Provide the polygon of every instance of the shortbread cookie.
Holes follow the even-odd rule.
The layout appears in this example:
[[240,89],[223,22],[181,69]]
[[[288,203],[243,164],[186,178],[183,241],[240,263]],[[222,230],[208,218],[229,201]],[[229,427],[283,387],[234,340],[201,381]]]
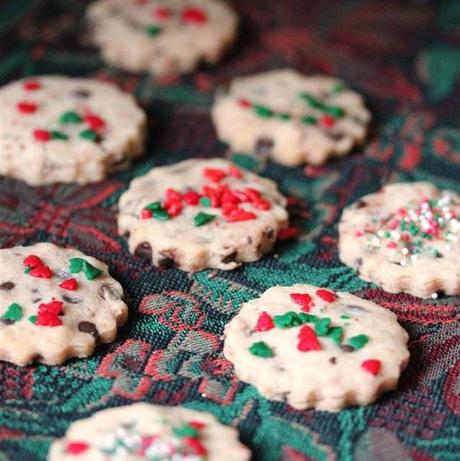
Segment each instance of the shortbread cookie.
[[285,198],[278,193],[276,186],[272,181],[238,168],[226,160],[221,159],[187,160],[171,166],[154,168],[145,176],[134,180],[119,202],[119,232],[128,236],[130,252],[145,257],[155,265],[163,268],[174,267],[193,272],[208,268],[230,270],[238,267],[240,263],[258,260],[273,247],[278,231],[287,227],[288,217]]
[[158,76],[191,72],[203,61],[215,64],[235,38],[237,30],[237,16],[227,4],[220,0],[99,0],[89,7],[88,16],[95,44],[99,46],[105,60],[111,64],[134,72],[147,71]]
[[287,166],[295,166],[306,162],[317,165],[324,163],[330,157],[346,155],[356,144],[362,143],[365,137],[370,114],[365,107],[361,96],[347,88],[338,80],[323,76],[306,77],[292,70],[286,69],[235,79],[231,85],[227,94],[218,96],[212,111],[213,120],[220,140],[230,145],[233,150],[263,156],[270,156],[274,161]]
[[128,166],[131,159],[142,154],[144,148],[145,128],[145,114],[137,105],[133,97],[118,90],[114,85],[91,79],[70,78],[59,76],[44,76],[17,81],[0,89],[0,174],[21,179],[32,185],[74,182],[82,184],[102,180],[107,174]]
[[376,400],[381,393],[395,388],[401,372],[407,365],[409,354],[407,347],[408,335],[399,325],[393,313],[371,302],[346,293],[338,293],[308,285],[297,285],[289,287],[272,287],[258,299],[245,303],[238,314],[227,326],[225,331],[224,354],[234,365],[236,373],[240,379],[256,386],[260,393],[270,400],[284,401],[296,409],[315,408],[319,410],[336,411],[351,405],[366,405]]
[[78,421],[71,425],[64,438],[56,441],[51,445],[48,461],[211,461],[247,461],[250,457],[250,451],[238,441],[237,430],[222,425],[210,414],[178,407],[164,407],[141,403],[100,411],[89,418]]
[[115,339],[118,327],[125,322],[127,315],[127,305],[122,301],[123,291],[119,283],[111,277],[105,264],[74,249],[64,249],[48,243],[41,243],[27,247],[18,247],[0,250],[0,359],[23,366],[33,361],[38,361],[50,365],[59,364],[72,357],[87,357],[93,352],[97,343],[108,343]]
[[460,295],[460,196],[451,191],[441,191],[429,183],[423,182],[393,184],[385,186],[380,192],[363,197],[344,211],[339,227],[339,258],[346,264],[356,269],[360,277],[369,282],[374,282],[386,291],[393,293],[404,292],[420,297],[437,297],[439,291],[449,295]]

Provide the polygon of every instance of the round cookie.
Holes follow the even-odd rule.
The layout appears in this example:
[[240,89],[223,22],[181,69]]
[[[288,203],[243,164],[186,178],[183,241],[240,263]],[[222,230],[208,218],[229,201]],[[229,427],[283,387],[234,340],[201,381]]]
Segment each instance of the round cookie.
[[354,268],[362,279],[375,283],[390,293],[404,292],[420,297],[437,297],[439,291],[449,295],[460,295],[460,196],[452,191],[441,191],[431,184],[426,182],[388,184],[379,192],[365,196],[349,207],[345,209],[339,225],[339,256],[344,263]]
[[118,327],[127,320],[127,307],[123,300],[123,290],[119,283],[111,277],[105,264],[74,249],[64,249],[48,243],[40,243],[29,247],[18,247],[0,250],[0,359],[22,366],[34,361],[52,365],[59,364],[72,357],[86,357],[92,354],[98,342],[107,343],[115,339]]
[[71,425],[64,438],[54,442],[50,449],[48,461],[151,461],[155,460],[168,461],[247,461],[250,457],[250,451],[238,441],[237,431],[230,427],[223,426],[212,415],[179,407],[164,407],[141,403],[100,411],[89,418],[78,421]]
[[273,287],[263,293],[261,297],[244,304],[239,312],[225,328],[224,356],[234,364],[236,373],[240,379],[256,386],[260,393],[270,400],[284,401],[296,409],[314,408],[318,410],[336,411],[351,405],[366,405],[376,400],[380,393],[395,389],[401,372],[407,365],[409,354],[407,347],[408,335],[399,325],[393,313],[371,302],[346,293],[337,293],[308,285],[299,284],[289,287]]
[[147,71],[159,76],[192,72],[202,60],[214,65],[236,37],[238,20],[233,10],[222,0],[170,0],[166,2],[162,0],[99,0],[89,7],[87,17],[92,30],[93,40],[100,48],[104,58],[108,63],[134,72]]
[[361,96],[347,88],[338,80],[324,76],[306,77],[293,70],[283,69],[235,79],[231,84],[228,93],[218,95],[212,111],[212,117],[220,140],[230,145],[233,150],[263,156],[270,156],[274,161],[287,166],[296,166],[306,162],[316,165],[322,164],[331,157],[345,155],[357,144],[362,143],[366,135],[370,114],[365,107]]
[[40,76],[11,83],[0,89],[0,174],[17,178],[35,186],[56,183],[76,182],[82,184],[101,180],[109,173],[129,166],[131,159],[142,155],[144,147],[146,117],[131,95],[123,93],[113,85],[92,79],[71,78],[60,76]]
[[152,169],[147,175],[133,180],[128,191],[121,196],[119,203],[119,217],[118,222],[120,234],[128,236],[130,252],[145,257],[155,265],[163,268],[174,267],[191,272],[211,268],[230,270],[236,268],[243,262],[255,261],[271,250],[276,240],[278,231],[287,227],[288,217],[285,198],[278,193],[276,186],[272,181],[238,168],[224,159],[194,159],[167,166]]

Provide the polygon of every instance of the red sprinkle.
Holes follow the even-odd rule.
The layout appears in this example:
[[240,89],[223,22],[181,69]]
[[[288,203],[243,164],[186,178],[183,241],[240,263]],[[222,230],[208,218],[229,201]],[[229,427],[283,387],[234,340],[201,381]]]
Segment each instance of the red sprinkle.
[[298,335],[299,341],[298,346],[297,344],[297,349],[302,352],[307,352],[317,350],[321,350],[321,346],[317,338],[315,331],[308,325],[304,325],[300,330]]
[[53,273],[49,267],[45,265],[35,267],[30,271],[30,275],[39,278],[44,278],[48,279],[52,277]]
[[185,22],[193,23],[197,24],[201,24],[207,21],[207,15],[202,9],[193,7],[187,7],[189,8],[185,8],[182,12],[182,20]]
[[320,289],[316,291],[316,295],[325,301],[329,303],[330,303],[336,300],[337,296],[332,292],[324,289]]
[[62,311],[63,302],[58,300],[54,300],[48,303],[41,303],[39,306],[39,314],[42,313],[50,314],[55,315],[59,315]]
[[172,188],[168,188],[166,192],[166,198],[169,200],[179,201],[183,198],[182,197],[181,193],[176,190]]
[[200,430],[206,427],[206,424],[200,421],[191,421],[187,424],[190,426],[194,428],[195,429]]
[[63,324],[62,320],[56,315],[45,312],[41,313],[39,311],[37,318],[36,325],[44,326],[48,326],[52,327],[59,326]]
[[70,278],[65,280],[59,285],[60,288],[71,291],[75,291],[78,287],[78,283],[76,279],[74,278]]
[[195,206],[199,203],[200,195],[200,194],[194,191],[190,191],[183,194],[182,198],[188,205]]
[[35,255],[29,255],[24,259],[23,263],[26,267],[33,268],[43,265],[42,259]]
[[33,113],[36,112],[37,108],[37,104],[33,103],[27,102],[22,101],[17,103],[17,110],[22,113],[27,114]]
[[168,214],[172,217],[174,217],[180,214],[182,210],[182,204],[180,201],[176,200],[167,200],[164,204],[164,208],[167,210]]
[[293,238],[297,236],[299,232],[297,228],[291,227],[286,227],[288,228],[281,229],[278,231],[277,236],[277,240],[285,240]]
[[42,88],[42,86],[38,81],[32,80],[28,80],[23,83],[23,86],[24,90],[28,91],[32,91],[37,90]]
[[242,177],[242,173],[240,169],[233,165],[231,165],[228,170],[229,174],[234,177],[238,179],[241,179]]
[[224,170],[215,168],[205,168],[203,171],[203,175],[208,179],[214,182],[219,182],[227,176],[227,174]]
[[98,116],[91,114],[89,114],[84,117],[85,122],[88,124],[90,128],[96,131],[104,128],[105,126],[105,121],[101,118]]
[[393,249],[397,247],[397,246],[396,242],[390,242],[386,245],[388,248],[392,248]]
[[379,373],[382,364],[380,360],[374,359],[370,359],[363,361],[361,364],[361,368],[375,376]]
[[274,328],[274,323],[272,318],[267,312],[263,311],[259,316],[255,329],[255,331],[261,332],[262,331],[268,331]]
[[140,215],[141,219],[149,219],[153,216],[152,211],[146,208],[145,208],[141,210]]
[[364,234],[362,231],[358,230],[355,231],[355,236],[358,237],[362,237]]
[[83,453],[89,449],[89,445],[87,443],[83,442],[76,441],[74,442],[68,442],[66,446],[66,453],[72,454],[74,455],[78,455]]
[[205,447],[203,445],[198,439],[188,436],[187,436],[182,439],[186,445],[188,445],[197,455],[201,456],[205,456],[207,455],[207,451]]
[[271,209],[271,205],[269,201],[264,199],[258,199],[260,200],[256,201],[253,203],[254,207],[260,210],[266,211]]
[[257,217],[254,213],[238,208],[237,208],[228,216],[227,217],[227,222],[231,223],[244,221],[256,219]]
[[164,20],[168,19],[171,15],[171,11],[168,7],[162,6],[158,6],[160,7],[155,8],[153,12],[154,17],[155,17],[159,19]]
[[290,296],[291,300],[295,303],[301,306],[301,310],[305,312],[309,312],[312,305],[312,298],[309,294],[305,293],[291,293]]
[[51,133],[49,131],[45,130],[38,129],[33,132],[33,135],[36,141],[42,142],[46,142],[50,141],[51,137]]
[[250,108],[252,105],[247,99],[241,98],[237,100],[237,102],[241,107],[246,108]]
[[335,120],[331,115],[325,114],[327,115],[322,116],[320,120],[321,125],[325,128],[330,128],[335,125]]

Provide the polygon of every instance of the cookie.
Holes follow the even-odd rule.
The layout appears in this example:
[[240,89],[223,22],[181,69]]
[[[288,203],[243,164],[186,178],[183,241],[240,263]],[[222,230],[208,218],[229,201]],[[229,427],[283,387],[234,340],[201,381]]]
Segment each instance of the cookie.
[[287,227],[288,221],[285,198],[278,193],[276,186],[272,181],[238,168],[224,159],[197,159],[184,161],[173,165],[152,169],[147,175],[132,181],[128,191],[121,196],[119,203],[119,217],[118,222],[120,234],[128,236],[130,252],[149,260],[155,266],[166,268],[173,267],[192,272],[210,268],[229,270],[236,268],[243,262],[256,261],[272,249],[279,231]]
[[137,403],[132,405],[99,411],[89,418],[78,421],[71,425],[64,438],[53,442],[47,460],[54,461],[160,461],[248,461],[250,457],[249,450],[239,442],[236,430],[222,425],[212,415],[179,407],[164,407],[141,403]]
[[74,249],[64,249],[48,243],[40,243],[32,246],[0,250],[0,359],[22,366],[34,361],[52,365],[59,364],[72,357],[86,357],[91,355],[98,343],[108,343],[115,339],[118,327],[125,322],[127,315],[127,307],[123,300],[123,290],[119,283],[111,277],[105,264]]
[[56,183],[76,182],[82,184],[102,180],[107,174],[127,167],[132,159],[143,154],[146,117],[131,95],[124,94],[113,85],[92,79],[71,78],[59,76],[41,76],[14,82],[0,89],[0,174],[17,178],[35,186]]
[[399,325],[393,313],[371,302],[346,293],[337,293],[321,288],[300,284],[289,287],[277,286],[269,289],[259,298],[243,304],[240,311],[225,328],[224,355],[233,364],[238,378],[254,385],[262,395],[271,400],[284,401],[296,409],[314,408],[318,410],[337,411],[351,405],[366,405],[376,400],[381,393],[395,389],[401,372],[407,365],[409,354],[407,347],[408,335]]
[[224,52],[235,39],[237,30],[237,16],[227,4],[219,0],[170,0],[166,2],[162,0],[99,0],[89,7],[87,16],[92,32],[92,39],[96,45],[100,47],[103,57],[110,64],[135,72],[147,71],[159,76],[181,74],[193,71],[202,60],[211,64],[216,63]]
[[282,165],[295,166],[306,162],[316,165],[322,164],[331,157],[342,156],[349,152],[354,145],[362,143],[366,135],[370,114],[365,107],[361,96],[348,88],[340,81],[326,76],[318,76],[306,77],[290,69],[283,69],[235,79],[231,84],[228,93],[218,95],[212,111],[212,117],[220,140],[230,145],[233,150],[271,158]]
[[438,291],[450,295],[460,295],[460,196],[452,191],[441,191],[431,184],[426,182],[388,184],[379,192],[365,196],[344,211],[339,227],[339,256],[344,263],[354,268],[362,279],[376,284],[391,293],[405,292],[420,297],[438,297]]

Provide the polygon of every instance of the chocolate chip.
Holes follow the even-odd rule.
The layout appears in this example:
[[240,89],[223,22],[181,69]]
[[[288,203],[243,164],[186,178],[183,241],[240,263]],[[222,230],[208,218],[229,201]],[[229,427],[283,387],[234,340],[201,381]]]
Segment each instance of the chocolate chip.
[[233,252],[223,257],[221,260],[222,263],[227,264],[233,262],[237,261],[236,260],[237,255],[237,251],[233,251]]
[[13,282],[9,281],[8,282],[4,282],[4,283],[0,285],[0,290],[9,291],[11,291],[15,286],[15,284]]
[[78,98],[85,99],[89,97],[91,93],[89,92],[91,91],[82,88],[80,89],[78,89],[73,92],[73,95]]
[[329,360],[330,363],[334,365],[335,365],[337,361],[336,357],[331,357]]
[[10,320],[2,319],[1,321],[3,324],[9,326],[7,325],[11,325],[15,323],[15,320]]
[[144,259],[150,263],[152,262],[152,249],[149,243],[147,242],[143,242],[136,247],[134,254],[139,257],[143,259]]
[[272,139],[267,137],[262,137],[264,138],[258,138],[255,144],[254,151],[256,155],[262,157],[262,158],[269,157],[272,153],[274,143]]
[[160,267],[162,269],[171,269],[176,266],[176,262],[175,262],[173,257],[169,256],[162,256],[158,261],[158,267]]
[[117,301],[121,299],[122,298],[122,294],[116,289],[111,285],[105,284],[100,287],[99,292],[99,296],[104,299],[107,300],[112,300]]
[[68,303],[73,304],[79,304],[83,301],[82,300],[81,298],[74,297],[76,298],[70,296],[66,294],[63,295],[63,300]]
[[345,135],[343,132],[337,131],[327,131],[326,134],[330,139],[337,142],[343,139]]
[[343,309],[348,311],[357,312],[367,312],[367,308],[366,310],[364,307],[357,305],[346,305],[341,307],[343,308]]
[[79,331],[92,335],[96,340],[99,338],[99,333],[94,323],[87,321],[83,321],[79,322],[78,327]]
[[355,115],[350,118],[357,124],[360,125],[365,125],[365,121],[358,116]]
[[274,230],[270,228],[269,228],[265,230],[264,233],[265,238],[270,239],[272,239],[274,236]]
[[367,204],[364,200],[360,199],[356,202],[355,203],[354,208],[358,209],[363,208],[367,206]]
[[344,352],[350,353],[351,352],[355,352],[355,350],[352,346],[346,345],[340,345],[340,349]]
[[36,299],[32,299],[32,303],[37,303],[43,300],[41,299],[43,298],[34,298]]

